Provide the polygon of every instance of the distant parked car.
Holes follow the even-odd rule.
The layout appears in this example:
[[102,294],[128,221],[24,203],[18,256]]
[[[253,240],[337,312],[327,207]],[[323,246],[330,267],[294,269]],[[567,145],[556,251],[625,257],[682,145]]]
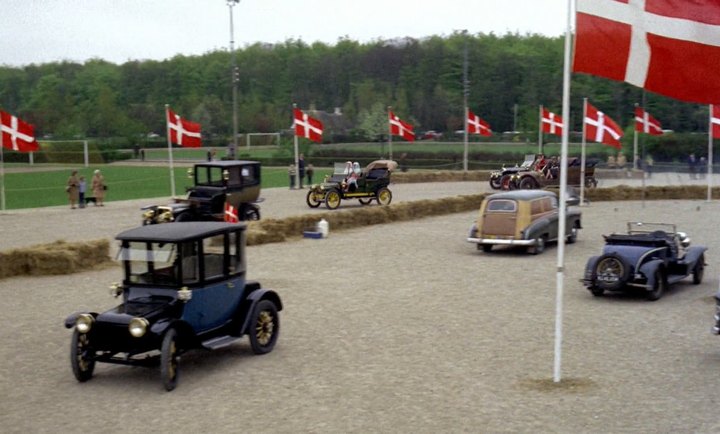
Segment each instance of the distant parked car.
[[436,140],[441,138],[443,134],[434,130],[428,130],[420,135],[418,138],[420,140]]
[[[526,247],[531,254],[538,254],[544,251],[548,242],[564,237],[568,243],[574,243],[581,228],[581,212],[574,208],[568,208],[566,214],[566,225],[565,234],[561,235],[559,231],[559,208],[557,196],[554,192],[537,190],[519,190],[515,191],[493,194],[485,198],[481,205],[477,220],[471,227],[467,241],[476,244],[477,248],[489,253],[494,246],[517,246]],[[576,204],[578,199],[572,199],[568,204]]]
[[593,295],[600,296],[607,291],[625,291],[635,288],[645,291],[647,299],[653,301],[659,299],[670,285],[678,282],[691,275],[694,284],[700,284],[703,278],[705,263],[704,253],[708,248],[701,246],[690,246],[691,242],[686,233],[677,231],[674,224],[658,223],[628,222],[626,234],[612,234],[605,236],[605,245],[601,255],[588,258],[582,282]]
[[77,381],[84,382],[91,379],[97,362],[155,367],[159,361],[162,382],[166,390],[173,390],[177,385],[179,359],[183,353],[194,348],[210,350],[228,346],[248,334],[251,348],[255,354],[264,354],[273,350],[279,334],[279,312],[284,308],[276,291],[262,288],[260,283],[246,280],[245,223],[190,222],[173,224],[143,226],[122,232],[116,238],[121,242],[118,257],[125,275],[122,283],[113,286],[112,295],[121,298],[121,304],[100,314],[92,311],[76,312],[65,319],[65,326],[73,330],[70,351],[71,366]]

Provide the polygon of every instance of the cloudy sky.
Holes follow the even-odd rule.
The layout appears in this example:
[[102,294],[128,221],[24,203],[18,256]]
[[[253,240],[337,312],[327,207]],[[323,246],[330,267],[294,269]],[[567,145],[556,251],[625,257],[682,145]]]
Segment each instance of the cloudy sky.
[[[91,58],[100,58],[117,63],[133,60],[151,59],[162,60],[178,54],[195,55],[230,47],[230,13],[226,0],[3,0],[0,5],[1,24],[0,29],[0,64],[15,66],[66,60],[82,62]],[[316,41],[334,43],[343,36],[362,42],[408,36],[418,38],[431,35],[448,35],[457,30],[466,30],[471,33],[537,33],[557,37],[565,32],[567,0],[453,0],[435,1],[399,0],[241,0],[234,8],[236,47],[258,42],[276,43],[291,39],[300,39],[309,43]]]

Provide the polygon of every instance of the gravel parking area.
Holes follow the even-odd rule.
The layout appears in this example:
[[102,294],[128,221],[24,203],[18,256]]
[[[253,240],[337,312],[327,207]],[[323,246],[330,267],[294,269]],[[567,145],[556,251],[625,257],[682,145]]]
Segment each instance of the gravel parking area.
[[[720,338],[710,334],[714,310],[712,296],[718,287],[720,233],[717,229],[720,201],[597,202],[583,208],[583,226],[577,243],[566,247],[564,308],[563,383],[552,385],[557,249],[553,246],[537,257],[518,251],[479,252],[464,240],[475,213],[464,213],[338,232],[323,240],[303,239],[248,248],[248,277],[278,291],[284,302],[281,336],[273,353],[254,357],[247,341],[216,352],[192,352],[182,357],[180,386],[169,394],[162,389],[158,370],[99,364],[90,383],[76,383],[69,365],[70,332],[62,327],[63,317],[77,310],[110,308],[115,302],[106,287],[120,278],[119,269],[111,268],[66,276],[28,277],[0,280],[0,326],[6,339],[0,349],[0,422],[4,432],[64,432],[100,429],[105,432],[408,432],[560,432],[564,433],[627,432],[707,433],[720,431],[715,413],[719,397],[713,376],[720,366]],[[709,246],[704,283],[679,283],[658,302],[647,302],[641,297],[611,295],[595,299],[579,282],[587,258],[600,252],[603,234],[624,230],[627,220],[674,222],[698,244]],[[107,207],[82,210],[44,209],[42,213],[21,211],[1,214],[3,248],[31,243],[110,236],[140,220],[138,204],[109,203]],[[393,185],[395,201],[478,192],[478,183]],[[277,189],[266,194],[265,217],[307,213],[301,192]],[[302,203],[285,211],[271,211],[281,197]],[[88,223],[76,220],[83,212]]]

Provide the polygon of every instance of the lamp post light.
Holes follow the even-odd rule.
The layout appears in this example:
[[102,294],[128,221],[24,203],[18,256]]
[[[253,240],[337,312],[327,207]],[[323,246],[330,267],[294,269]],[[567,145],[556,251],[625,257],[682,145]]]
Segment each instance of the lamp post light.
[[230,39],[231,63],[231,76],[233,88],[232,102],[233,108],[233,139],[229,151],[229,159],[236,159],[237,145],[238,126],[237,111],[237,88],[239,71],[236,65],[236,55],[234,45],[233,9],[234,6],[240,2],[240,0],[226,0],[229,8],[230,22]]

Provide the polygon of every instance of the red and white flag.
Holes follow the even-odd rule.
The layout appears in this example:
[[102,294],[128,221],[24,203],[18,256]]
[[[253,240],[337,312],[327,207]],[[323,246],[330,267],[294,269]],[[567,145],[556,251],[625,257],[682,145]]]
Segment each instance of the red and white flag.
[[492,136],[492,131],[489,124],[484,120],[477,116],[472,111],[468,110],[468,120],[467,118],[468,132],[470,134],[478,134],[482,136]]
[[389,117],[390,131],[391,135],[401,136],[405,141],[415,141],[415,136],[412,125],[408,123],[403,121],[391,111],[389,111]]
[[299,137],[303,137],[318,143],[322,143],[323,125],[321,121],[311,117],[299,109],[295,108],[293,109],[294,117],[294,121],[295,135]]
[[548,110],[544,107],[542,107],[542,115],[541,119],[542,125],[542,132],[556,135],[561,136],[563,129],[563,122],[562,117]]
[[32,152],[37,151],[39,147],[34,135],[34,129],[33,125],[27,123],[14,116],[3,111],[0,111],[0,130],[2,134],[2,143],[3,147],[12,150],[22,152]]
[[720,102],[720,5],[717,0],[577,0],[576,33],[573,71],[587,73],[629,83],[663,95],[686,101],[711,104]]
[[586,139],[601,143],[621,149],[620,139],[623,135],[622,129],[609,117],[588,103],[586,107],[585,127]]
[[720,138],[720,105],[710,105],[711,114],[710,118],[711,126],[711,138]]
[[635,107],[635,131],[657,136],[662,135],[663,133],[661,125],[659,121],[658,121],[641,107]]
[[183,147],[202,147],[201,130],[201,125],[181,118],[181,117],[168,108],[167,111],[167,124],[171,143],[179,145]]
[[237,209],[233,206],[226,202],[224,208],[224,221],[226,222],[233,223],[237,223],[239,222],[239,218]]

